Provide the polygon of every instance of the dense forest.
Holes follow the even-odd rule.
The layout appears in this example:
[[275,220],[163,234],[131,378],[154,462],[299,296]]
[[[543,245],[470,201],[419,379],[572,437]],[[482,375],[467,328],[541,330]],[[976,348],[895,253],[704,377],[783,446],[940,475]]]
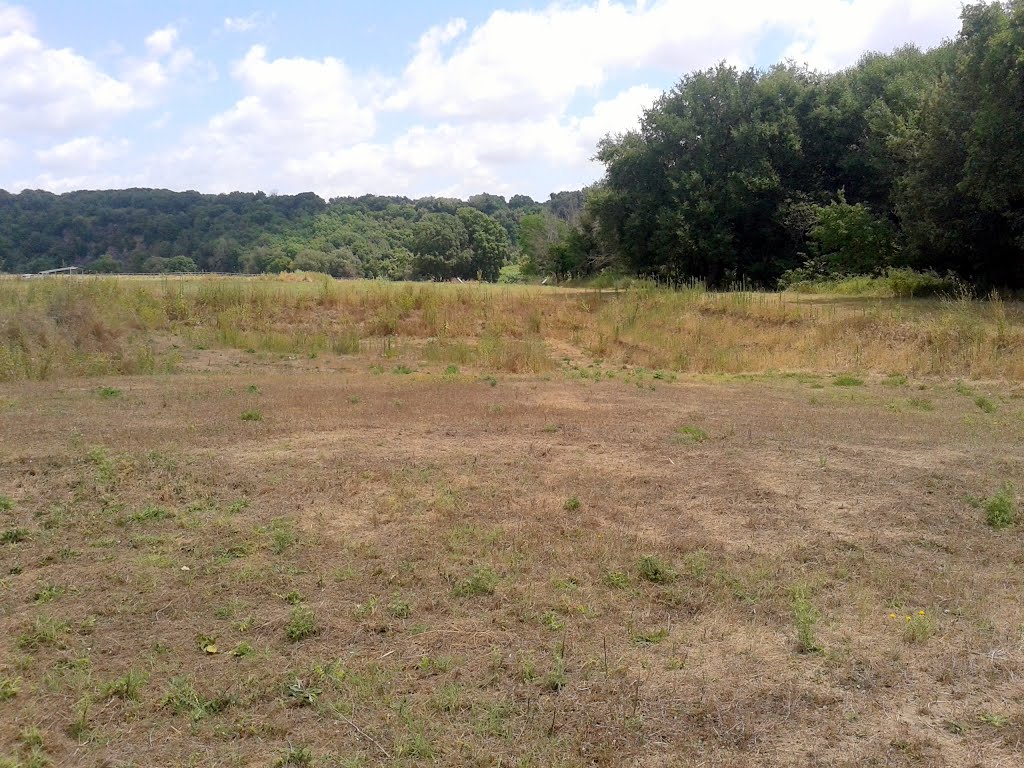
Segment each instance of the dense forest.
[[959,36],[928,52],[908,46],[887,54],[866,54],[853,68],[824,74],[788,62],[764,71],[719,66],[686,76],[645,112],[638,130],[604,139],[595,156],[606,166],[603,181],[584,191],[556,193],[541,204],[525,196],[476,195],[468,200],[366,196],[325,201],[311,193],[289,196],[242,193],[208,195],[151,190],[0,194],[0,271],[25,272],[75,264],[97,272],[227,271],[232,272],[319,271],[337,276],[430,279],[520,280],[532,276],[584,276],[607,270],[677,281],[697,278],[719,286],[740,281],[770,287],[806,279],[881,273],[898,266],[953,274],[980,287],[1024,288],[1024,0],[966,6]]

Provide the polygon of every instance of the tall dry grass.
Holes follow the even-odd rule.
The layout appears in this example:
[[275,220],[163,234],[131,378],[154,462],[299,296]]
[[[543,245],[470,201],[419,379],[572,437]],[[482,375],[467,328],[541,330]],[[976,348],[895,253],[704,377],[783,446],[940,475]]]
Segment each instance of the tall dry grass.
[[128,374],[174,370],[181,347],[232,348],[282,354],[392,354],[403,346],[434,362],[473,365],[489,370],[537,373],[553,366],[551,352],[572,348],[581,356],[613,363],[697,373],[757,373],[777,371],[852,371],[1016,380],[1024,377],[1024,308],[995,298],[981,302],[964,297],[953,300],[856,299],[755,292],[709,293],[698,285],[674,291],[640,283],[620,291],[566,290],[520,286],[347,282],[308,276],[304,279],[171,278],[142,280],[80,277],[0,282],[0,380],[117,373]]

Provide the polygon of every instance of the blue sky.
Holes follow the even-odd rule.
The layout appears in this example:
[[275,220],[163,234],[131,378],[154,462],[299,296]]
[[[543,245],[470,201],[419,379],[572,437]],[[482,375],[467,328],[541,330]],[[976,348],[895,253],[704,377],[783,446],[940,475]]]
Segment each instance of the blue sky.
[[0,2],[0,188],[67,190],[145,186],[205,191],[316,192],[325,197],[362,193],[465,196],[482,191],[546,198],[550,192],[579,187],[599,179],[602,168],[590,159],[601,136],[630,129],[655,98],[687,72],[724,60],[739,66],[766,66],[786,57],[829,71],[852,64],[864,50],[888,50],[906,41],[930,47],[957,32],[960,0],[720,0],[716,3],[663,0],[571,2],[356,2],[222,3],[36,0],[22,3]]

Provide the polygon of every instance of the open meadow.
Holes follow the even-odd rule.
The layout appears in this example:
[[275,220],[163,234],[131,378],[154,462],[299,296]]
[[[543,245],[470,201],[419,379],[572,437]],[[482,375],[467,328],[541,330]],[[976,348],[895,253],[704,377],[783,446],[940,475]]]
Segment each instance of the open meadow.
[[78,279],[0,280],[0,766],[644,766],[1012,766],[1024,764],[1024,526],[1016,523],[1024,474],[1024,307],[1014,302],[675,291],[637,284],[619,291],[299,279]]

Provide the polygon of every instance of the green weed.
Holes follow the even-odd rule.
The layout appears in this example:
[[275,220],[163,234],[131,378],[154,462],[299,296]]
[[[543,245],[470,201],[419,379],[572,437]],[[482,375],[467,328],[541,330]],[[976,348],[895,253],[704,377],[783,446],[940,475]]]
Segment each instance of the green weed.
[[499,576],[493,569],[486,567],[481,567],[475,569],[469,577],[455,585],[453,589],[453,594],[458,597],[466,597],[493,594],[499,581]]
[[232,702],[231,696],[224,695],[211,699],[201,695],[197,691],[191,679],[183,677],[175,677],[170,680],[170,689],[162,701],[162,705],[169,708],[176,714],[186,714],[194,721],[200,720],[210,715],[219,713],[226,709]]
[[578,496],[573,496],[566,500],[563,506],[564,510],[571,512],[580,511],[582,504]]
[[263,414],[258,410],[250,409],[242,412],[240,419],[243,421],[252,422],[258,422],[263,420]]
[[990,414],[995,413],[998,407],[989,399],[983,396],[977,396],[974,401],[976,406],[985,413]]
[[816,640],[815,629],[818,617],[817,611],[810,601],[809,590],[803,585],[795,587],[792,591],[792,607],[797,633],[797,650],[802,653],[816,653],[821,651],[821,647]]
[[1014,524],[1017,518],[1015,499],[1015,490],[1012,484],[1006,482],[998,492],[985,499],[981,503],[986,515],[986,522],[994,529],[999,530],[1004,529]]
[[936,633],[937,628],[933,619],[925,611],[921,610],[915,614],[906,616],[904,631],[904,640],[909,643],[914,644],[923,644]]
[[103,386],[98,391],[98,396],[102,399],[106,400],[119,398],[122,394],[122,390],[109,386]]
[[319,629],[314,612],[306,606],[300,605],[292,609],[285,631],[286,636],[290,642],[298,642],[319,633]]
[[637,566],[640,577],[645,580],[654,583],[664,584],[674,582],[678,577],[678,572],[667,564],[655,556],[645,555],[638,560]]
[[147,677],[131,668],[127,673],[104,684],[101,690],[101,698],[106,699],[118,698],[131,701],[139,701],[141,689],[146,685]]
[[0,544],[15,544],[22,543],[30,539],[30,533],[27,529],[21,528],[15,528],[6,530],[0,534]]
[[19,649],[32,651],[48,646],[55,646],[59,647],[63,645],[62,636],[69,631],[70,626],[67,621],[42,616],[35,619],[30,629],[19,635],[16,645]]
[[288,768],[294,766],[308,766],[312,765],[314,757],[310,747],[305,747],[289,746],[284,754],[274,762],[274,768]]
[[629,575],[625,572],[612,570],[613,571],[606,571],[602,576],[602,582],[607,586],[614,589],[625,589],[629,587],[630,583]]
[[4,495],[0,495],[0,512],[9,512],[13,510],[14,506],[13,500],[9,497]]
[[841,375],[833,378],[832,385],[840,387],[858,387],[864,385],[864,380],[850,375]]
[[708,433],[704,430],[695,426],[689,425],[685,425],[677,428],[674,441],[678,443],[701,443],[707,441],[709,437]]
[[0,679],[0,702],[7,701],[13,698],[19,693],[21,685],[20,679],[4,677]]

